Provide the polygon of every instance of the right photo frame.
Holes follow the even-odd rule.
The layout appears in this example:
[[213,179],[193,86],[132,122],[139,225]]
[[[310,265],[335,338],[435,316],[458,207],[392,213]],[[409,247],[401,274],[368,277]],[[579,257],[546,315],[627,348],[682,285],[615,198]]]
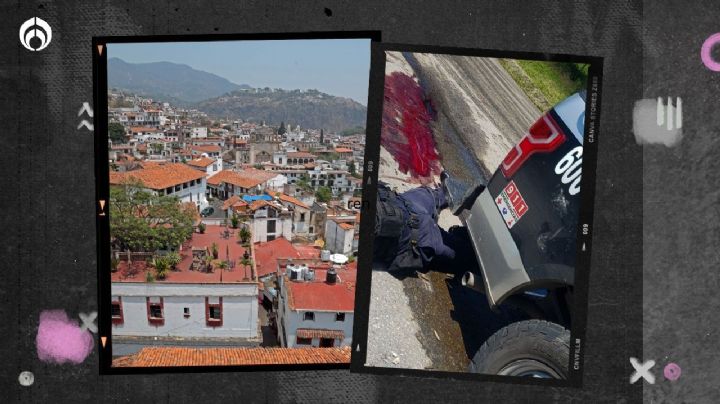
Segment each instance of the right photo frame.
[[581,387],[590,262],[596,158],[599,124],[602,59],[597,57],[373,43],[363,201],[375,202],[363,205],[351,370],[358,372],[446,377]]

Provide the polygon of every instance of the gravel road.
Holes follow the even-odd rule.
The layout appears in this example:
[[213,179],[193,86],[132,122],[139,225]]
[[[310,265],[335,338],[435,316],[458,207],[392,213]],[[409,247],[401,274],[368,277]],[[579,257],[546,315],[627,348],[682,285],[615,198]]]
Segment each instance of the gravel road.
[[[414,74],[432,101],[437,114],[433,129],[437,147],[442,159],[443,168],[455,177],[469,184],[481,177],[489,178],[506,154],[541,114],[495,59],[425,54],[404,55],[397,52],[388,52],[386,72],[397,71]],[[458,282],[442,273],[435,272],[399,279],[383,271],[373,271],[370,312],[366,366],[457,371],[466,371],[469,360],[485,339],[508,322],[506,318],[489,311],[485,295],[460,286]],[[397,170],[397,164],[385,149],[381,147],[379,179],[402,192],[420,185]],[[439,224],[446,229],[461,222],[446,210],[441,213]]]

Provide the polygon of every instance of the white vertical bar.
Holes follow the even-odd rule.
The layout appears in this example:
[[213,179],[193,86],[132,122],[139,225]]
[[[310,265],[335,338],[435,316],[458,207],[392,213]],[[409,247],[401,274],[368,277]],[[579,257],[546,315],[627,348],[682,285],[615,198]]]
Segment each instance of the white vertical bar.
[[671,97],[668,97],[666,108],[667,122],[666,128],[669,130],[673,130],[673,109]]
[[676,109],[675,111],[676,127],[678,129],[682,128],[682,101],[680,97],[676,97]]
[[664,111],[663,107],[662,98],[658,96],[657,101],[657,121],[656,121],[658,126],[662,126],[664,123]]

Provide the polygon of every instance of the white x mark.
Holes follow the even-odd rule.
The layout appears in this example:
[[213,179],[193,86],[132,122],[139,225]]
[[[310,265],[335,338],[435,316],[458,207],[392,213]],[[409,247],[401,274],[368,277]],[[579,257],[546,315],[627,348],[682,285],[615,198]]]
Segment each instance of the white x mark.
[[98,312],[91,312],[90,314],[86,314],[81,312],[79,316],[83,323],[80,327],[83,331],[87,329],[93,333],[97,333],[97,326],[93,323],[97,317]]
[[655,378],[653,374],[648,370],[655,365],[655,360],[649,360],[641,365],[637,358],[631,357],[630,360],[631,364],[636,371],[631,375],[630,379],[630,383],[633,384],[641,378],[645,379],[648,383],[653,384],[655,383]]

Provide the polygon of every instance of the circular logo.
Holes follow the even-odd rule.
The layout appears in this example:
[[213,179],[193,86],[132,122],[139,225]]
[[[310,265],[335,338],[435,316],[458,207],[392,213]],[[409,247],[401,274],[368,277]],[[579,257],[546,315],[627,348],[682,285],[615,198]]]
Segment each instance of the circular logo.
[[665,366],[664,371],[665,372],[663,372],[666,379],[673,381],[678,380],[681,374],[681,370],[680,366],[675,363],[670,363]]
[[33,17],[22,24],[19,31],[19,36],[21,44],[27,49],[31,51],[40,51],[46,48],[50,44],[52,37],[52,32],[51,28],[47,22],[37,17]]
[[709,69],[713,71],[720,71],[720,63],[714,60],[711,53],[713,48],[716,44],[720,43],[720,33],[716,33],[707,38],[704,42],[701,48],[701,58],[704,65]]
[[28,371],[24,371],[20,373],[19,378],[18,378],[21,385],[26,387],[32,385],[34,382],[34,375],[32,372]]

